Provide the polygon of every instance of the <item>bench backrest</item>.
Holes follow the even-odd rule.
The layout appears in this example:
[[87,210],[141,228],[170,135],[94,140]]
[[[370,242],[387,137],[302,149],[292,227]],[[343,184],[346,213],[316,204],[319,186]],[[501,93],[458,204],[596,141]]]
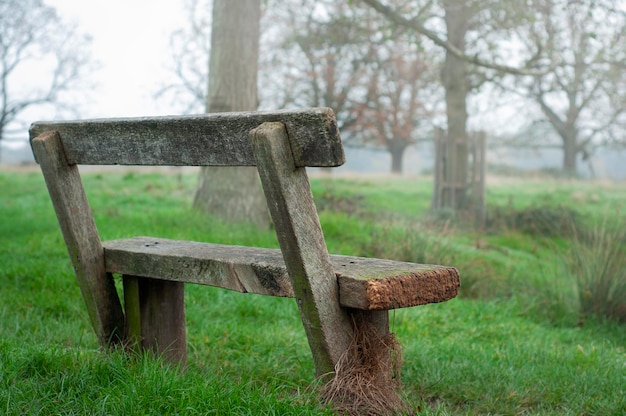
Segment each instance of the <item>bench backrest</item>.
[[[332,372],[335,364],[350,344],[352,319],[347,310],[340,305],[337,281],[326,246],[305,170],[306,166],[331,167],[341,165],[345,159],[333,111],[326,107],[305,110],[268,112],[210,114],[198,116],[75,121],[71,122],[36,122],[30,128],[31,146],[44,175],[48,188],[92,323],[102,345],[125,341],[124,317],[113,281],[106,269],[103,246],[78,171],[78,164],[144,165],[257,166],[282,253],[316,365],[318,375]],[[158,289],[153,299],[156,304],[162,304],[161,295],[171,299],[167,302],[180,310],[183,299],[181,286]],[[184,329],[176,320],[177,331],[176,340],[184,339]],[[161,338],[160,344],[170,345]]]
[[39,122],[33,123],[30,129],[31,142],[36,136],[47,131],[56,131],[60,136],[68,164],[101,165],[225,166],[252,166],[256,164],[249,136],[250,131],[266,122],[282,122],[286,128],[295,167],[333,167],[341,165],[346,161],[334,113],[330,108],[312,108],[314,109],[266,112],[219,113],[189,116],[110,119],[71,121]]

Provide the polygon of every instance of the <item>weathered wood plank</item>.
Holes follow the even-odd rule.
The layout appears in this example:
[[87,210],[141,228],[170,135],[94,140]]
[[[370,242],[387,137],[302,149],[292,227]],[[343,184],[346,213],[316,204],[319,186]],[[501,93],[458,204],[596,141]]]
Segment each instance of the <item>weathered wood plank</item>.
[[245,293],[252,293],[293,298],[293,292],[280,250],[233,246],[145,237],[107,241],[103,242],[107,272],[213,286]]
[[139,283],[140,277],[124,275],[123,281],[124,314],[125,318],[124,335],[126,347],[131,351],[138,353],[141,351],[141,311],[140,306]]
[[77,121],[34,122],[29,130],[31,139],[46,131],[54,130],[60,133],[68,164],[108,165],[218,166],[252,166],[256,164],[249,138],[249,131],[265,122],[274,121],[284,123],[291,139],[290,146],[296,166],[311,166],[330,167],[343,165],[345,157],[334,113],[331,108],[312,108],[312,109],[264,112],[246,112],[216,113],[190,116],[104,119]]
[[288,131],[282,123],[268,121],[250,132],[250,138],[257,162],[257,166],[270,212],[290,279],[314,361],[318,377],[334,372],[335,365],[348,348],[352,340],[352,323],[348,311],[340,306],[338,288],[321,228],[305,168],[295,166],[289,143]]
[[128,349],[137,353],[146,350],[150,351],[161,357],[166,361],[185,368],[187,359],[186,344],[186,327],[184,297],[184,283],[175,281],[160,280],[128,275],[123,275],[125,323],[125,341]]
[[96,226],[83,188],[78,170],[75,165],[69,165],[65,157],[60,138],[56,132],[47,132],[32,140],[33,150],[39,161],[48,189],[65,241],[89,315],[93,327],[101,345],[106,346],[122,340],[124,328],[123,315],[120,302],[111,276],[105,271],[103,250]]
[[[219,287],[245,293],[252,293],[286,297],[294,297],[286,267],[280,250],[185,241],[148,237],[131,238],[103,242],[107,272],[171,280]],[[460,285],[458,272],[455,268],[436,265],[425,265],[388,260],[338,255],[331,255],[330,259],[338,282],[341,306],[369,310],[383,310],[401,308],[445,301],[456,297]]]
[[166,362],[178,364],[185,369],[187,360],[186,341],[186,327],[184,297],[184,283],[180,282],[145,278],[138,279],[141,329],[141,344],[142,348],[163,357]]

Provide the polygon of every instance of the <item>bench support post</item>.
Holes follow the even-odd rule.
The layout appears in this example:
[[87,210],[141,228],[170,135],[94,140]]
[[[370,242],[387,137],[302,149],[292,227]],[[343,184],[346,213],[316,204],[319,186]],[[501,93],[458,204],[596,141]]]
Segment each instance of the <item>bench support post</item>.
[[305,169],[295,167],[286,130],[282,123],[265,123],[252,131],[250,135],[265,195],[294,292],[315,364],[317,376],[334,373],[334,366],[350,344],[352,337],[352,325],[348,311],[340,306],[337,281],[326,247]]
[[90,320],[101,346],[111,346],[123,341],[123,314],[120,301],[111,275],[105,271],[104,252],[86,195],[83,188],[77,166],[67,163],[60,135],[55,131],[48,131],[32,140],[32,148],[44,175],[48,189],[77,278],[79,286],[89,314]]
[[184,283],[124,275],[123,279],[124,291],[124,303],[126,315],[126,338],[130,349],[135,351],[148,350],[161,357],[167,362],[186,366],[186,329],[184,299]]
[[393,370],[392,353],[399,354],[397,341],[389,334],[388,311],[362,311],[341,307],[337,279],[328,253],[305,169],[295,167],[287,132],[282,123],[263,123],[250,134],[260,176],[287,270],[292,282],[293,289],[315,364],[317,376],[326,379],[321,392],[325,402],[330,403],[340,412],[358,409],[361,414],[383,414],[405,410],[404,403],[397,393]]
[[295,167],[287,133],[283,123],[265,123],[250,133],[261,179],[285,262],[292,284],[316,367],[317,376],[334,373],[336,365],[349,348],[353,340],[354,328],[359,328],[366,322],[369,327],[374,327],[379,337],[384,338],[389,332],[387,311],[352,311],[340,306],[337,279],[330,260],[305,169]]

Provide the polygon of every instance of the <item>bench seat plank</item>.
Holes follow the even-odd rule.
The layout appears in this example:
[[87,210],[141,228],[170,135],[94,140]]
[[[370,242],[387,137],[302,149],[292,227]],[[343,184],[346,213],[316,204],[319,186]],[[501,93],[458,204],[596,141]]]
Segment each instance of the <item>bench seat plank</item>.
[[[105,254],[105,265],[107,272],[215,286],[242,292],[288,297],[294,296],[280,249],[270,249],[173,240],[149,237],[134,238],[108,241],[103,243]],[[330,255],[338,281],[341,306],[367,310],[386,310],[446,301],[456,296],[460,285],[458,272],[455,268],[435,265],[425,265],[387,260],[337,255]]]
[[57,131],[61,137],[66,158],[69,164],[100,165],[214,166],[254,166],[256,162],[249,137],[249,131],[266,122],[282,122],[287,130],[294,162],[297,167],[337,167],[346,161],[333,109],[321,107],[303,110],[286,110],[267,112],[236,112],[195,115],[82,120],[78,121],[42,121],[33,123],[30,128],[30,140],[47,131]]

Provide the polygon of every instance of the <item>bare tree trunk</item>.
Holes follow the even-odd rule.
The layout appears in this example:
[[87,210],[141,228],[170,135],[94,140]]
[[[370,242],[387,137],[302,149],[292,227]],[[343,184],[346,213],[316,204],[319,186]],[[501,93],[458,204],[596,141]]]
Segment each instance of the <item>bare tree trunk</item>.
[[568,126],[565,130],[565,134],[561,136],[563,143],[563,172],[566,177],[572,178],[577,176],[577,165],[578,143],[577,130],[575,126]]
[[[215,0],[213,6],[213,20],[209,74],[208,98],[206,108],[207,112],[249,111],[256,109],[258,104],[257,89],[257,80],[260,30],[260,0]],[[204,167],[200,175],[199,182],[194,201],[194,207],[218,216],[228,221],[248,221],[269,229],[270,221],[266,203],[261,188],[256,167]]]
[[1,113],[0,111],[0,114],[2,114],[2,117],[0,117],[0,164],[2,161],[2,148],[1,144],[4,137],[4,130],[5,126],[4,115],[4,110],[3,108]]
[[395,141],[390,143],[388,150],[391,156],[391,172],[394,173],[399,174],[403,173],[403,159],[405,151],[407,147],[403,142],[396,143]]
[[[448,146],[456,146],[452,153],[455,160],[447,160],[443,173],[443,182],[450,185],[443,187],[441,207],[464,208],[466,197],[466,190],[468,167],[468,151],[466,125],[467,117],[466,99],[469,91],[466,73],[467,63],[447,51],[442,76],[442,82],[445,89],[446,108],[448,129]],[[464,1],[452,0],[445,0],[444,2],[448,41],[461,51],[465,50],[465,37],[467,30],[468,14],[469,10]]]
[[403,156],[404,152],[400,152],[393,152],[391,153],[392,161],[391,172],[397,174],[402,174],[403,170]]

